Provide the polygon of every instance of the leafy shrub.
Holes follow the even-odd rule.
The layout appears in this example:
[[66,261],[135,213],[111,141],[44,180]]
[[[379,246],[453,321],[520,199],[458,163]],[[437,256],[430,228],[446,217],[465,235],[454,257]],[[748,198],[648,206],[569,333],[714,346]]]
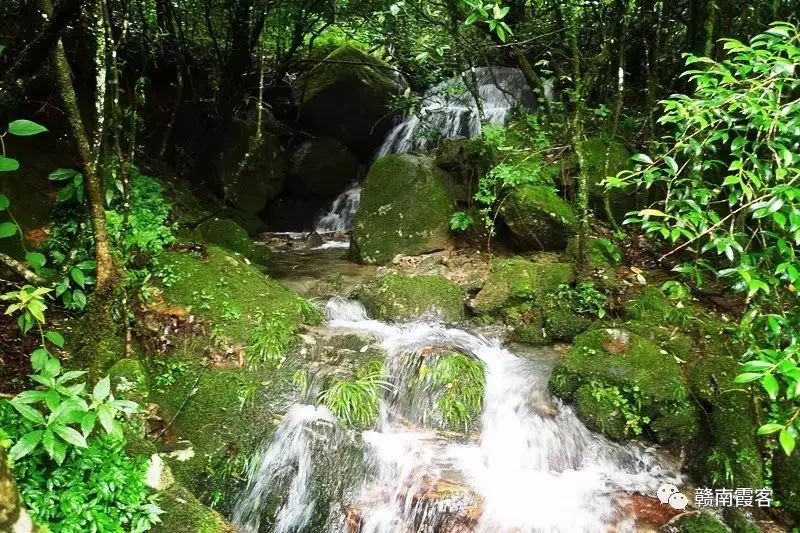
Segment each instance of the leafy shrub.
[[[155,496],[150,495],[143,481],[147,465],[144,459],[131,459],[124,452],[124,438],[118,435],[106,435],[93,439],[85,449],[70,447],[60,464],[50,459],[42,448],[14,462],[14,471],[23,502],[37,524],[64,533],[146,531],[157,522],[162,511],[157,507]],[[32,423],[15,413],[9,402],[0,402],[0,426],[4,431],[7,442],[20,439],[33,428]]]
[[738,383],[759,382],[771,401],[779,406],[779,413],[758,430],[762,434],[778,433],[778,439],[786,454],[792,454],[800,428],[800,367],[798,363],[800,328],[800,304],[796,287],[800,279],[796,248],[800,243],[800,164],[798,149],[800,115],[797,94],[800,84],[796,69],[800,61],[800,28],[788,23],[776,23],[746,44],[734,39],[722,40],[729,56],[723,61],[688,55],[686,64],[694,66],[684,74],[696,87],[693,96],[676,95],[663,102],[664,112],[659,121],[673,130],[653,158],[641,153],[632,158],[641,164],[635,171],[625,171],[606,181],[610,187],[656,187],[669,192],[666,199],[633,215],[628,222],[640,225],[647,234],[673,245],[672,253],[685,250],[691,259],[674,269],[691,276],[697,284],[703,284],[706,273],[728,282],[733,290],[745,294],[748,306],[740,325],[741,335],[749,346],[742,374],[736,378]]
[[280,313],[276,312],[268,316],[260,316],[252,332],[246,351],[247,357],[251,364],[262,363],[268,363],[275,364],[280,363],[281,359],[294,340],[294,329],[290,322]]
[[608,302],[606,295],[597,290],[592,283],[583,282],[574,287],[564,284],[560,285],[555,291],[554,296],[559,303],[566,304],[574,313],[592,316],[599,318],[603,318],[606,313]]
[[625,420],[625,434],[632,436],[641,436],[645,428],[650,422],[650,418],[641,413],[641,405],[642,397],[638,387],[626,387],[622,389],[618,387],[604,387],[596,382],[590,383],[592,396],[599,402],[607,403],[615,408]]

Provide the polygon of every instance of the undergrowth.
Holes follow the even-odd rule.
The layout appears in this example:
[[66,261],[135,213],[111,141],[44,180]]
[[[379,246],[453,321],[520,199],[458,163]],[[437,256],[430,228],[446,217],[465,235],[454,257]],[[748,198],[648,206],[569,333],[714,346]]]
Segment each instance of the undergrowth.
[[355,428],[367,428],[373,425],[377,419],[379,412],[379,406],[380,390],[390,390],[391,385],[385,378],[382,359],[373,359],[363,366],[355,370],[353,377],[349,378],[334,377],[327,384],[317,398],[317,403],[326,405],[345,426]]

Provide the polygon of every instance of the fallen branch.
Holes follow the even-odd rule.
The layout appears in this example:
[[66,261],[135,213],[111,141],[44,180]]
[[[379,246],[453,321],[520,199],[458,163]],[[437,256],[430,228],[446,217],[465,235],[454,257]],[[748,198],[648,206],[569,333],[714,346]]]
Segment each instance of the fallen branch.
[[29,283],[39,285],[45,284],[46,280],[29,269],[20,261],[16,260],[4,253],[0,253],[0,264],[2,264],[9,268],[9,269]]

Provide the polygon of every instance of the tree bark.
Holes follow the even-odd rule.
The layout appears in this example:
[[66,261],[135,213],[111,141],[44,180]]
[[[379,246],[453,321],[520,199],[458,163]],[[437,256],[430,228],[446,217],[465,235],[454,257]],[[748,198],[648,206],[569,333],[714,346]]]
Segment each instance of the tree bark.
[[[71,77],[70,69],[62,43],[59,39],[51,55],[51,60],[55,73],[57,88],[63,104],[63,109],[69,123],[73,139],[83,171],[84,183],[89,210],[89,215],[95,243],[96,277],[95,295],[102,295],[112,291],[118,277],[116,266],[113,257],[106,224],[103,189],[93,155],[92,148],[81,117]],[[48,15],[53,12],[50,0],[37,0],[40,9]]]
[[518,65],[529,86],[533,92],[539,94],[539,100],[545,112],[548,122],[552,124],[555,121],[550,103],[547,97],[545,89],[543,84],[528,60],[523,50],[518,46],[514,46],[513,49]]
[[10,470],[4,449],[0,446],[0,532],[27,533],[33,531],[33,525],[31,520],[23,506],[18,492],[14,478]]

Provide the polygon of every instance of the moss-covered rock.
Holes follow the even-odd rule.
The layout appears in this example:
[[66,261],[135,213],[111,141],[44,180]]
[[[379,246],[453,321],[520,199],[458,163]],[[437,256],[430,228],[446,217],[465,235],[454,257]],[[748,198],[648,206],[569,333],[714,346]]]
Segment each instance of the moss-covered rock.
[[437,166],[447,172],[454,177],[456,197],[459,202],[471,203],[480,178],[486,175],[492,164],[491,157],[487,153],[480,139],[453,138],[442,140],[437,147],[435,155],[435,161]]
[[410,154],[384,156],[374,163],[364,183],[352,237],[352,252],[355,259],[365,263],[384,263],[390,261],[398,254],[415,255],[443,249],[450,244],[449,221],[454,209],[451,185],[448,176],[434,165],[432,159],[426,156]]
[[203,242],[219,246],[233,252],[240,254],[249,259],[254,260],[256,255],[256,248],[253,242],[247,233],[242,227],[232,220],[224,218],[212,218],[201,223],[196,229],[198,235]]
[[137,359],[129,358],[120,360],[109,369],[108,375],[109,375],[114,393],[119,397],[134,401],[142,405],[146,404],[149,394],[146,369],[143,364]]
[[773,466],[773,485],[775,492],[775,498],[781,502],[781,508],[791,516],[796,522],[800,523],[800,474],[800,454],[796,450],[789,458],[781,451],[776,451]]
[[516,258],[498,259],[493,261],[490,275],[483,287],[476,297],[474,303],[476,311],[480,313],[492,313],[517,302],[540,297],[556,289],[559,285],[571,283],[574,279],[573,265],[566,263],[550,263],[546,262],[538,263],[515,257]]
[[242,259],[214,246],[209,246],[206,257],[190,252],[167,252],[156,258],[160,272],[169,272],[169,280],[163,288],[163,296],[166,304],[187,309],[212,329],[217,340],[240,346],[248,344],[255,326],[265,320],[274,320],[292,333],[303,323],[305,304],[295,293],[280,283],[268,277],[255,267],[247,264]]
[[154,526],[151,530],[155,533],[235,533],[235,529],[218,513],[202,505],[192,493],[181,486],[176,484],[162,494],[159,504],[165,513],[161,516],[161,523]]
[[748,487],[759,489],[763,487],[762,472],[762,462],[756,434],[758,424],[751,395],[733,380],[741,371],[735,359],[727,357],[709,357],[690,364],[688,375],[691,391],[706,413],[709,426],[707,442],[701,453],[702,473],[708,482],[723,486]]
[[598,395],[592,385],[581,385],[574,394],[574,401],[577,415],[588,427],[613,439],[622,439],[628,435],[627,423],[622,411],[610,395]]
[[545,332],[543,315],[539,307],[530,302],[527,302],[502,309],[502,315],[504,323],[508,326],[511,340],[527,344],[536,345],[545,344],[548,339]]
[[730,533],[731,529],[727,526],[714,515],[705,511],[696,511],[687,513],[680,515],[671,521],[664,527],[664,531],[668,533]]
[[256,138],[256,120],[233,119],[231,134],[225,137],[225,144],[222,148],[217,171],[226,202],[233,207],[246,213],[255,214],[264,209],[268,202],[277,196],[283,188],[288,172],[288,157],[274,126],[274,118],[265,113],[261,139]]
[[565,250],[569,237],[576,232],[577,220],[571,207],[556,195],[552,187],[544,186],[524,186],[516,188],[505,200],[500,209],[500,219],[508,230],[513,245],[519,250]]
[[292,174],[294,178],[291,185],[293,190],[302,195],[333,197],[342,191],[357,177],[358,163],[356,159],[344,145],[334,138],[321,138],[302,144],[293,156]]
[[446,322],[455,322],[464,319],[464,295],[459,286],[446,278],[437,275],[407,276],[390,274],[377,279],[362,290],[359,297],[370,314],[376,318],[384,320],[406,320],[416,318],[425,313],[431,311],[438,313]]
[[392,127],[392,111],[389,106],[392,97],[399,92],[399,85],[392,76],[393,71],[387,64],[370,54],[352,47],[342,46],[331,53],[299,79],[300,121],[305,130],[313,134],[337,139],[363,157],[369,157]]
[[692,414],[693,407],[688,400],[688,390],[675,359],[661,350],[657,345],[638,335],[621,329],[593,329],[576,337],[569,355],[557,363],[549,382],[551,391],[560,397],[570,401],[576,401],[578,389],[587,385],[596,389],[607,390],[609,394],[590,395],[584,390],[581,394],[582,411],[593,415],[585,420],[605,432],[604,425],[613,431],[605,434],[613,438],[618,436],[615,416],[599,414],[608,408],[608,401],[602,397],[609,397],[611,392],[621,395],[630,410],[628,419],[636,418],[647,434],[660,441],[683,440],[697,432],[696,416],[688,416],[683,421],[674,419],[674,413],[685,411]]

